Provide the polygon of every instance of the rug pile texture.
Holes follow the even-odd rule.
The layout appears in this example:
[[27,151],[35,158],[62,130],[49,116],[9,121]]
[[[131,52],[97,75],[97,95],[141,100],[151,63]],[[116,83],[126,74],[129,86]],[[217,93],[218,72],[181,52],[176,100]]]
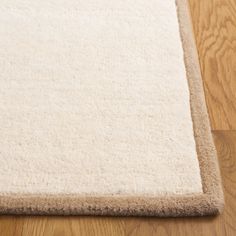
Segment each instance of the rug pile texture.
[[189,13],[186,0],[64,0],[2,0],[0,7],[0,208],[0,213],[31,214],[75,214],[108,215],[141,215],[172,216],[217,214],[222,209],[223,199],[215,149],[212,140]]

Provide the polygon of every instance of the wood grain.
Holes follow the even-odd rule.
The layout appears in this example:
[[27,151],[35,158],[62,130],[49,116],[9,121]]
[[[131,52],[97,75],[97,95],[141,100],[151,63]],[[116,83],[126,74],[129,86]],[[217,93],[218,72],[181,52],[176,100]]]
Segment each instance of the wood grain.
[[128,218],[116,217],[28,217],[4,216],[0,217],[0,236],[68,236],[72,235],[95,236],[148,236],[157,235],[186,236],[190,235],[203,236],[232,236],[236,235],[236,130],[236,111],[236,0],[190,0],[190,6],[193,19],[193,23],[203,78],[206,98],[211,121],[212,128],[219,131],[213,131],[219,158],[225,192],[226,204],[225,213],[218,217],[186,218],[170,219],[146,218],[130,217]]
[[229,130],[236,129],[236,0],[190,0],[191,11],[196,41],[200,62],[201,69],[204,80],[204,85],[208,110],[210,117],[212,129],[217,130]]

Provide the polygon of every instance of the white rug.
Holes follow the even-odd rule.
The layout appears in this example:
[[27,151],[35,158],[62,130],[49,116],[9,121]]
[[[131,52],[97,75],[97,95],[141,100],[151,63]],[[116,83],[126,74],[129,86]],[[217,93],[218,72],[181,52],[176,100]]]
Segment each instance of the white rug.
[[[186,75],[183,47],[175,0],[149,0],[86,0],[36,0],[2,0],[0,8],[0,195],[0,209],[2,213],[64,214],[163,215],[182,215],[211,214],[216,213],[221,209],[222,201],[219,178],[213,143],[210,136],[207,137],[211,150],[213,170],[214,193],[205,198],[207,189],[203,180],[194,128],[201,129],[193,123],[194,102],[190,102],[191,86]],[[186,14],[186,1],[179,0],[180,15]],[[205,116],[207,131],[210,135],[209,125],[203,99],[201,106]],[[182,202],[188,196],[192,197],[187,205]],[[204,199],[199,203],[197,199],[204,194]],[[197,201],[198,207],[193,206]]]

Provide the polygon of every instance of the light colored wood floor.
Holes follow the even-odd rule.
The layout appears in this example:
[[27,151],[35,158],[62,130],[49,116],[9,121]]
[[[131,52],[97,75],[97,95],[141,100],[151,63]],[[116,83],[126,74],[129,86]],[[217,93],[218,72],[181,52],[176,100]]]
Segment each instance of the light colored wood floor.
[[203,78],[206,97],[214,138],[217,149],[223,180],[226,201],[226,205],[224,213],[217,217],[188,218],[168,219],[149,218],[101,217],[26,217],[4,216],[0,217],[0,236],[68,236],[73,235],[94,236],[134,236],[138,235],[142,236],[163,235],[199,236],[203,235],[210,236],[222,236],[227,235],[232,236],[236,235],[236,0],[189,0],[192,16],[195,35]]

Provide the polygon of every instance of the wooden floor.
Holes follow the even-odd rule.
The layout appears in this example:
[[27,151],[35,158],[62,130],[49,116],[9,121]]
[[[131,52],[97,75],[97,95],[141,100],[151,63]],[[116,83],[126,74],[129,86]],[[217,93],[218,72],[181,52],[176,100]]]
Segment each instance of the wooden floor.
[[236,235],[236,0],[189,0],[190,4],[196,40],[202,72],[207,103],[209,113],[215,142],[217,149],[223,180],[226,202],[225,212],[220,216],[216,217],[188,218],[170,219],[147,218],[103,217],[24,217],[4,216],[0,217],[0,236],[65,236],[76,235],[91,236],[95,235],[102,236],[129,236],[133,235],[148,236],[156,235],[160,236],[164,235],[199,236],[203,235],[210,236],[222,236],[227,235],[232,236]]

